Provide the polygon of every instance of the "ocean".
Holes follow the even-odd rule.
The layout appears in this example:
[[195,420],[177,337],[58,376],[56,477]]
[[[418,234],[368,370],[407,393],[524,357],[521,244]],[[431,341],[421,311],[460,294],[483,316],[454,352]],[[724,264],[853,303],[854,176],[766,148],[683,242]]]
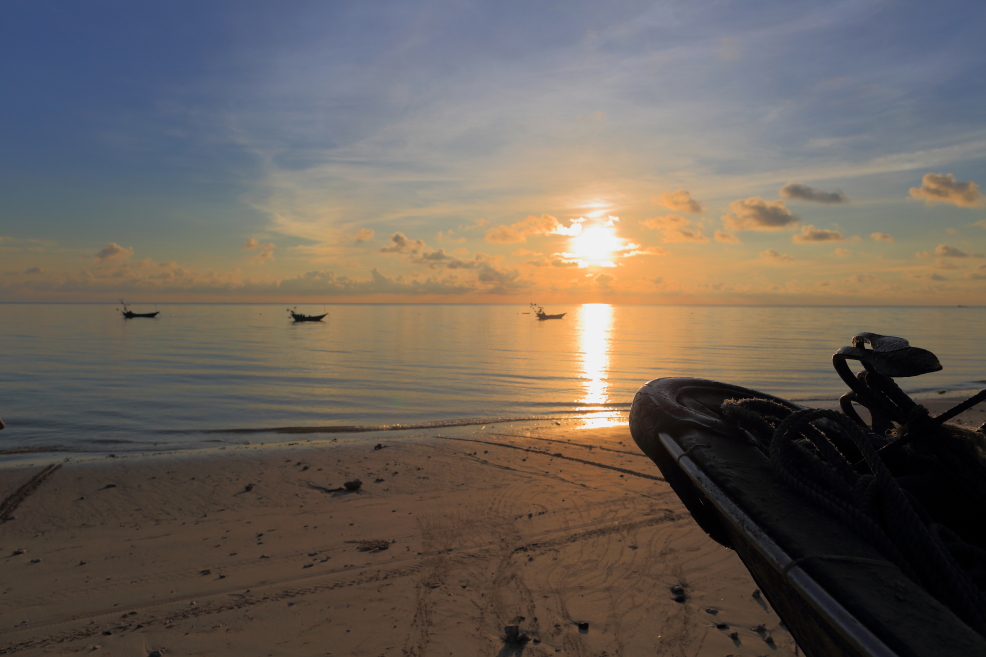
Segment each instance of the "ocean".
[[381,431],[468,430],[499,421],[563,421],[599,426],[623,423],[636,389],[648,380],[665,376],[694,376],[737,384],[798,401],[834,400],[846,389],[831,367],[831,354],[861,330],[900,336],[937,354],[945,370],[913,379],[897,380],[906,391],[923,395],[972,391],[986,387],[986,307],[876,307],[629,306],[598,304],[547,307],[548,313],[567,313],[562,320],[537,321],[525,306],[356,304],[298,306],[299,312],[329,314],[321,323],[292,323],[283,304],[136,304],[136,312],[161,311],[155,319],[124,319],[113,304],[0,304],[0,415],[8,426],[0,435],[0,464],[46,455],[61,457],[196,450],[233,445],[362,437],[379,440]]

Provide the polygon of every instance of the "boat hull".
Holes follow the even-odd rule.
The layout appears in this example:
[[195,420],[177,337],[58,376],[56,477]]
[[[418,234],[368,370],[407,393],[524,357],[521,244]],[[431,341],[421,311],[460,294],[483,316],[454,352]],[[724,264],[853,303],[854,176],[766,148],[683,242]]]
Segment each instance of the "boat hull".
[[298,314],[291,312],[292,319],[296,322],[318,322],[322,320],[328,313],[316,316],[312,315],[313,316]]
[[123,313],[124,318],[130,319],[135,318],[152,318],[156,317],[159,313],[159,311],[150,313],[135,313],[127,311]]
[[797,410],[796,404],[745,388],[698,379],[672,378],[651,381],[637,392],[630,412],[630,429],[636,443],[654,461],[702,528],[721,544],[734,549],[807,656],[846,655],[852,657],[986,654],[986,640],[913,582],[844,524],[809,504],[776,477],[766,457],[723,420],[718,410],[724,399],[763,397]]

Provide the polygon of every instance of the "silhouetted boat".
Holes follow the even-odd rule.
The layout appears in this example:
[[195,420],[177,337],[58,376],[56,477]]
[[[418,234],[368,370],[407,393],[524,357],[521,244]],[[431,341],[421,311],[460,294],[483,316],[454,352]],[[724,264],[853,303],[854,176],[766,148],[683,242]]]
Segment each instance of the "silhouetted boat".
[[[833,356],[837,371],[854,390],[843,397],[842,407],[861,404],[869,408],[875,426],[898,426],[898,434],[879,433],[866,426],[855,412],[808,409],[792,402],[738,386],[692,378],[662,378],[647,383],[636,393],[628,420],[634,441],[657,465],[699,525],[716,541],[736,551],[806,656],[897,657],[986,655],[983,621],[983,558],[986,541],[983,508],[981,459],[968,456],[983,447],[985,436],[943,424],[947,419],[984,398],[986,391],[933,419],[894,385],[891,376],[911,376],[941,368],[934,355],[899,338],[862,334]],[[859,359],[866,369],[856,378],[845,364],[845,358]],[[946,575],[937,574],[937,563],[946,565]]]
[[156,317],[159,313],[159,311],[148,313],[135,313],[129,310],[126,304],[121,300],[123,307],[122,313],[123,317],[128,319],[135,318],[152,318]]
[[562,319],[567,313],[563,313],[550,315],[545,313],[542,307],[531,303],[531,308],[534,309],[536,315],[538,320]]
[[321,315],[307,315],[300,313],[294,311],[289,309],[288,311],[295,322],[314,322],[321,321],[329,313],[325,313]]

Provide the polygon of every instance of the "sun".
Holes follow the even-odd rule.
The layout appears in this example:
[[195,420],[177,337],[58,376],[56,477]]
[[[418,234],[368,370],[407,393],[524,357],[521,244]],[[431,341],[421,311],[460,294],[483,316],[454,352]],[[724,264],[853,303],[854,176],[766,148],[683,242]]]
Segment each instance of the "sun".
[[612,264],[611,260],[624,246],[623,240],[617,237],[613,226],[605,225],[594,225],[585,229],[577,236],[572,238],[571,243],[573,254],[581,260],[594,264]]

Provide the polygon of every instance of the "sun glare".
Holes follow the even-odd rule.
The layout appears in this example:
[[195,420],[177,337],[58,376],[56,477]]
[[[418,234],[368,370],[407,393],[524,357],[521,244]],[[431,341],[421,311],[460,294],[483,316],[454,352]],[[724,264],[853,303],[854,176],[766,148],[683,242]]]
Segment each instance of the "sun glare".
[[608,263],[624,246],[623,240],[617,237],[613,226],[603,225],[594,225],[585,229],[577,236],[572,238],[571,247],[574,255],[580,259],[592,264]]

